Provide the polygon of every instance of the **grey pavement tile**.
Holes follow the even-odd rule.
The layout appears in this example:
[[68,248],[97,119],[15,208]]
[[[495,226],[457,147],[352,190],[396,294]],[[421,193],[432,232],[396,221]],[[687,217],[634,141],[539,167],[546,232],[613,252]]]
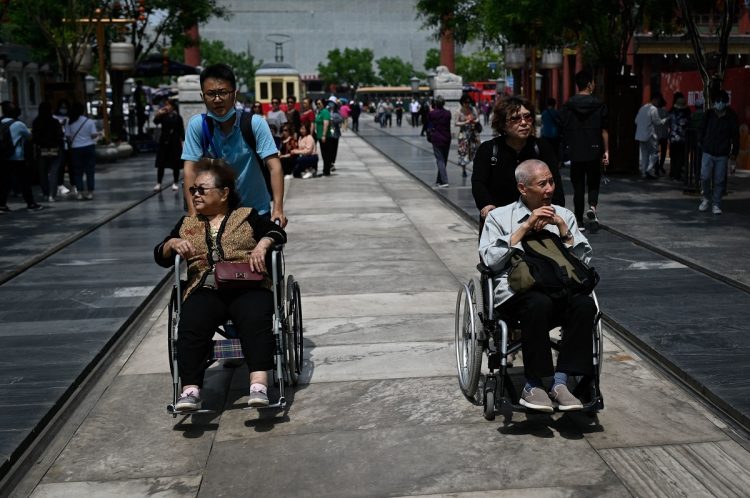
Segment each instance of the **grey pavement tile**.
[[289,403],[285,414],[235,409],[243,405],[247,392],[246,380],[242,378],[234,385],[243,386],[230,391],[227,402],[216,437],[216,442],[240,439],[263,438],[286,435],[378,429],[411,426],[439,427],[456,424],[486,423],[481,415],[481,408],[468,403],[460,392],[455,375],[445,377],[411,378],[391,380],[379,379],[364,381],[351,381],[320,383],[300,386],[287,396]]
[[[612,489],[619,485],[616,476],[584,440],[564,437],[552,430],[538,438],[531,435],[508,436],[498,432],[496,424],[472,424],[457,426],[443,426],[438,432],[431,426],[411,426],[397,428],[315,433],[301,435],[218,442],[213,446],[200,496],[235,496],[246,491],[244,480],[233,479],[237,467],[249,468],[258,475],[271,475],[283,464],[285,473],[295,477],[281,484],[272,479],[254,480],[257,495],[292,496],[377,496],[430,494],[493,490],[499,487],[506,489],[576,487]],[[490,458],[477,458],[478,452],[485,452]]]
[[431,292],[405,293],[393,292],[385,293],[341,295],[311,296],[303,300],[303,318],[325,318],[367,316],[385,316],[423,314],[442,314],[449,310],[455,309],[456,292]]
[[391,379],[414,377],[446,376],[455,373],[455,356],[452,342],[435,342],[421,341],[373,344],[362,344],[355,348],[350,345],[342,346],[311,346],[307,355],[305,381],[309,383],[342,381],[350,380]]
[[[636,360],[630,354],[621,352],[605,356],[601,380],[605,409],[596,416],[601,429],[586,435],[587,441],[596,449],[686,443],[728,439],[706,414],[705,410],[692,404],[692,396],[652,371],[643,360]],[[570,424],[586,426],[591,422],[587,416],[579,414],[570,414]]]
[[600,454],[628,488],[636,496],[652,497],[661,496],[746,496],[750,483],[750,462],[744,449],[733,441],[698,443],[680,445],[654,446],[601,450]]
[[450,338],[454,332],[454,313],[424,314],[401,316],[374,316],[309,319],[304,321],[304,336],[318,347],[328,345],[334,345],[376,343],[403,341],[433,340]]
[[[174,418],[166,413],[166,405],[172,401],[171,378],[168,374],[120,375],[112,383],[44,477],[43,484],[77,481],[111,481],[181,475],[189,476],[203,467],[212,444],[219,421],[218,413]],[[203,390],[204,408],[221,409],[231,373],[217,368],[207,375]]]
[[197,496],[202,479],[202,475],[185,475],[176,477],[169,476],[143,479],[139,479],[75,482],[42,484],[35,489],[30,498],[63,498],[89,496],[93,498],[97,496],[111,498],[128,498],[136,496],[144,496],[164,498],[182,498],[192,496]]

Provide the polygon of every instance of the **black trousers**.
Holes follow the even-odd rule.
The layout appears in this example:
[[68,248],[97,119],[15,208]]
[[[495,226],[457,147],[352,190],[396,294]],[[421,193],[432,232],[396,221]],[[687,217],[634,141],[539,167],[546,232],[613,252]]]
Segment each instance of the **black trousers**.
[[0,163],[0,206],[7,206],[7,200],[12,187],[13,178],[15,178],[22,195],[28,207],[35,205],[31,187],[30,171],[25,161],[5,160]]
[[588,191],[588,204],[595,207],[598,203],[598,199],[601,177],[601,163],[599,159],[594,161],[580,162],[571,162],[570,176],[574,193],[574,214],[579,224],[582,222],[584,210],[586,189]]
[[686,142],[682,141],[683,142],[670,142],[669,146],[670,160],[670,177],[677,180],[681,179],[682,171],[686,161],[687,151]]
[[319,144],[323,161],[323,175],[329,175],[330,173],[331,167],[335,162],[337,154],[339,138],[326,137],[325,142],[320,141]]
[[273,332],[273,293],[266,289],[218,290],[201,288],[194,291],[185,301],[181,310],[177,344],[178,366],[183,385],[197,385],[202,387],[206,363],[212,348],[212,338],[218,326],[231,319],[238,333],[244,356],[250,372],[269,370],[273,368],[274,341]]
[[557,370],[571,375],[589,375],[593,373],[592,359],[594,322],[596,313],[596,306],[592,297],[584,295],[576,295],[570,298],[555,300],[541,292],[532,290],[514,296],[499,307],[500,314],[519,321],[522,333],[522,348],[525,377],[535,379],[552,376],[555,372],[549,340],[549,331],[555,327],[563,325],[564,331],[558,358]]

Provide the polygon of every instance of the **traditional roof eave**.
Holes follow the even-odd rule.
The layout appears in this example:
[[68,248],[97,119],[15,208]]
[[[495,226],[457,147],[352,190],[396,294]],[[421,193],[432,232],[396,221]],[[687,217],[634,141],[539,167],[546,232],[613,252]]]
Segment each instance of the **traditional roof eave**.
[[[634,37],[634,43],[635,53],[639,55],[688,54],[693,54],[693,48],[689,39],[685,35],[654,38],[652,34],[636,34]],[[734,35],[729,37],[728,53],[732,55],[744,55],[750,53],[750,36],[746,35]],[[714,52],[718,52],[718,36],[704,36],[703,41],[704,47],[707,53]]]

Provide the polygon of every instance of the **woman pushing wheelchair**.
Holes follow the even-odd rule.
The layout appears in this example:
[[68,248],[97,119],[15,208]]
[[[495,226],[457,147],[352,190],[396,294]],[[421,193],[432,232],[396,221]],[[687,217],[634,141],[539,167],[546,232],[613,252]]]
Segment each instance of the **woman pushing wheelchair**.
[[[176,411],[193,411],[201,408],[201,391],[207,360],[212,348],[212,338],[217,327],[231,319],[237,331],[250,374],[250,395],[248,403],[251,407],[268,406],[267,386],[268,380],[267,371],[273,368],[274,341],[273,332],[274,301],[271,281],[266,272],[266,254],[273,245],[286,243],[286,234],[281,228],[251,208],[239,207],[240,198],[236,190],[234,172],[223,160],[203,159],[198,162],[194,185],[188,187],[197,215],[182,217],[168,236],[155,249],[155,260],[160,266],[171,267],[177,254],[187,261],[187,283],[182,294],[183,304],[178,326],[177,359],[182,387],[182,392],[174,407]],[[241,287],[217,285],[217,264],[246,262],[251,272],[264,275],[256,281]]]

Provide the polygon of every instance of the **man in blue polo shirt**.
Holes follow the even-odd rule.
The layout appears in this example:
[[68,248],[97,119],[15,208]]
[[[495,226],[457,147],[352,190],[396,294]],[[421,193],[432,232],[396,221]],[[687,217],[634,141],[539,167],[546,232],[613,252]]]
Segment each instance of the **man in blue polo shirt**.
[[[186,131],[182,157],[185,161],[184,170],[184,193],[187,200],[188,211],[190,215],[196,214],[188,188],[194,185],[196,162],[203,156],[209,156],[225,159],[237,173],[237,189],[241,196],[242,205],[256,209],[262,215],[270,216],[272,220],[280,220],[283,227],[288,223],[283,211],[284,183],[283,172],[277,149],[268,125],[261,117],[253,117],[251,124],[256,143],[256,151],[251,150],[242,135],[240,127],[240,116],[235,107],[236,91],[236,80],[233,70],[225,64],[215,64],[204,69],[200,76],[202,95],[207,111],[207,120],[213,120],[213,137],[207,151],[203,150],[204,120],[203,115],[194,115],[189,121]],[[261,168],[265,166],[270,170],[272,198],[268,191]],[[265,165],[260,164],[255,153],[264,161]]]

